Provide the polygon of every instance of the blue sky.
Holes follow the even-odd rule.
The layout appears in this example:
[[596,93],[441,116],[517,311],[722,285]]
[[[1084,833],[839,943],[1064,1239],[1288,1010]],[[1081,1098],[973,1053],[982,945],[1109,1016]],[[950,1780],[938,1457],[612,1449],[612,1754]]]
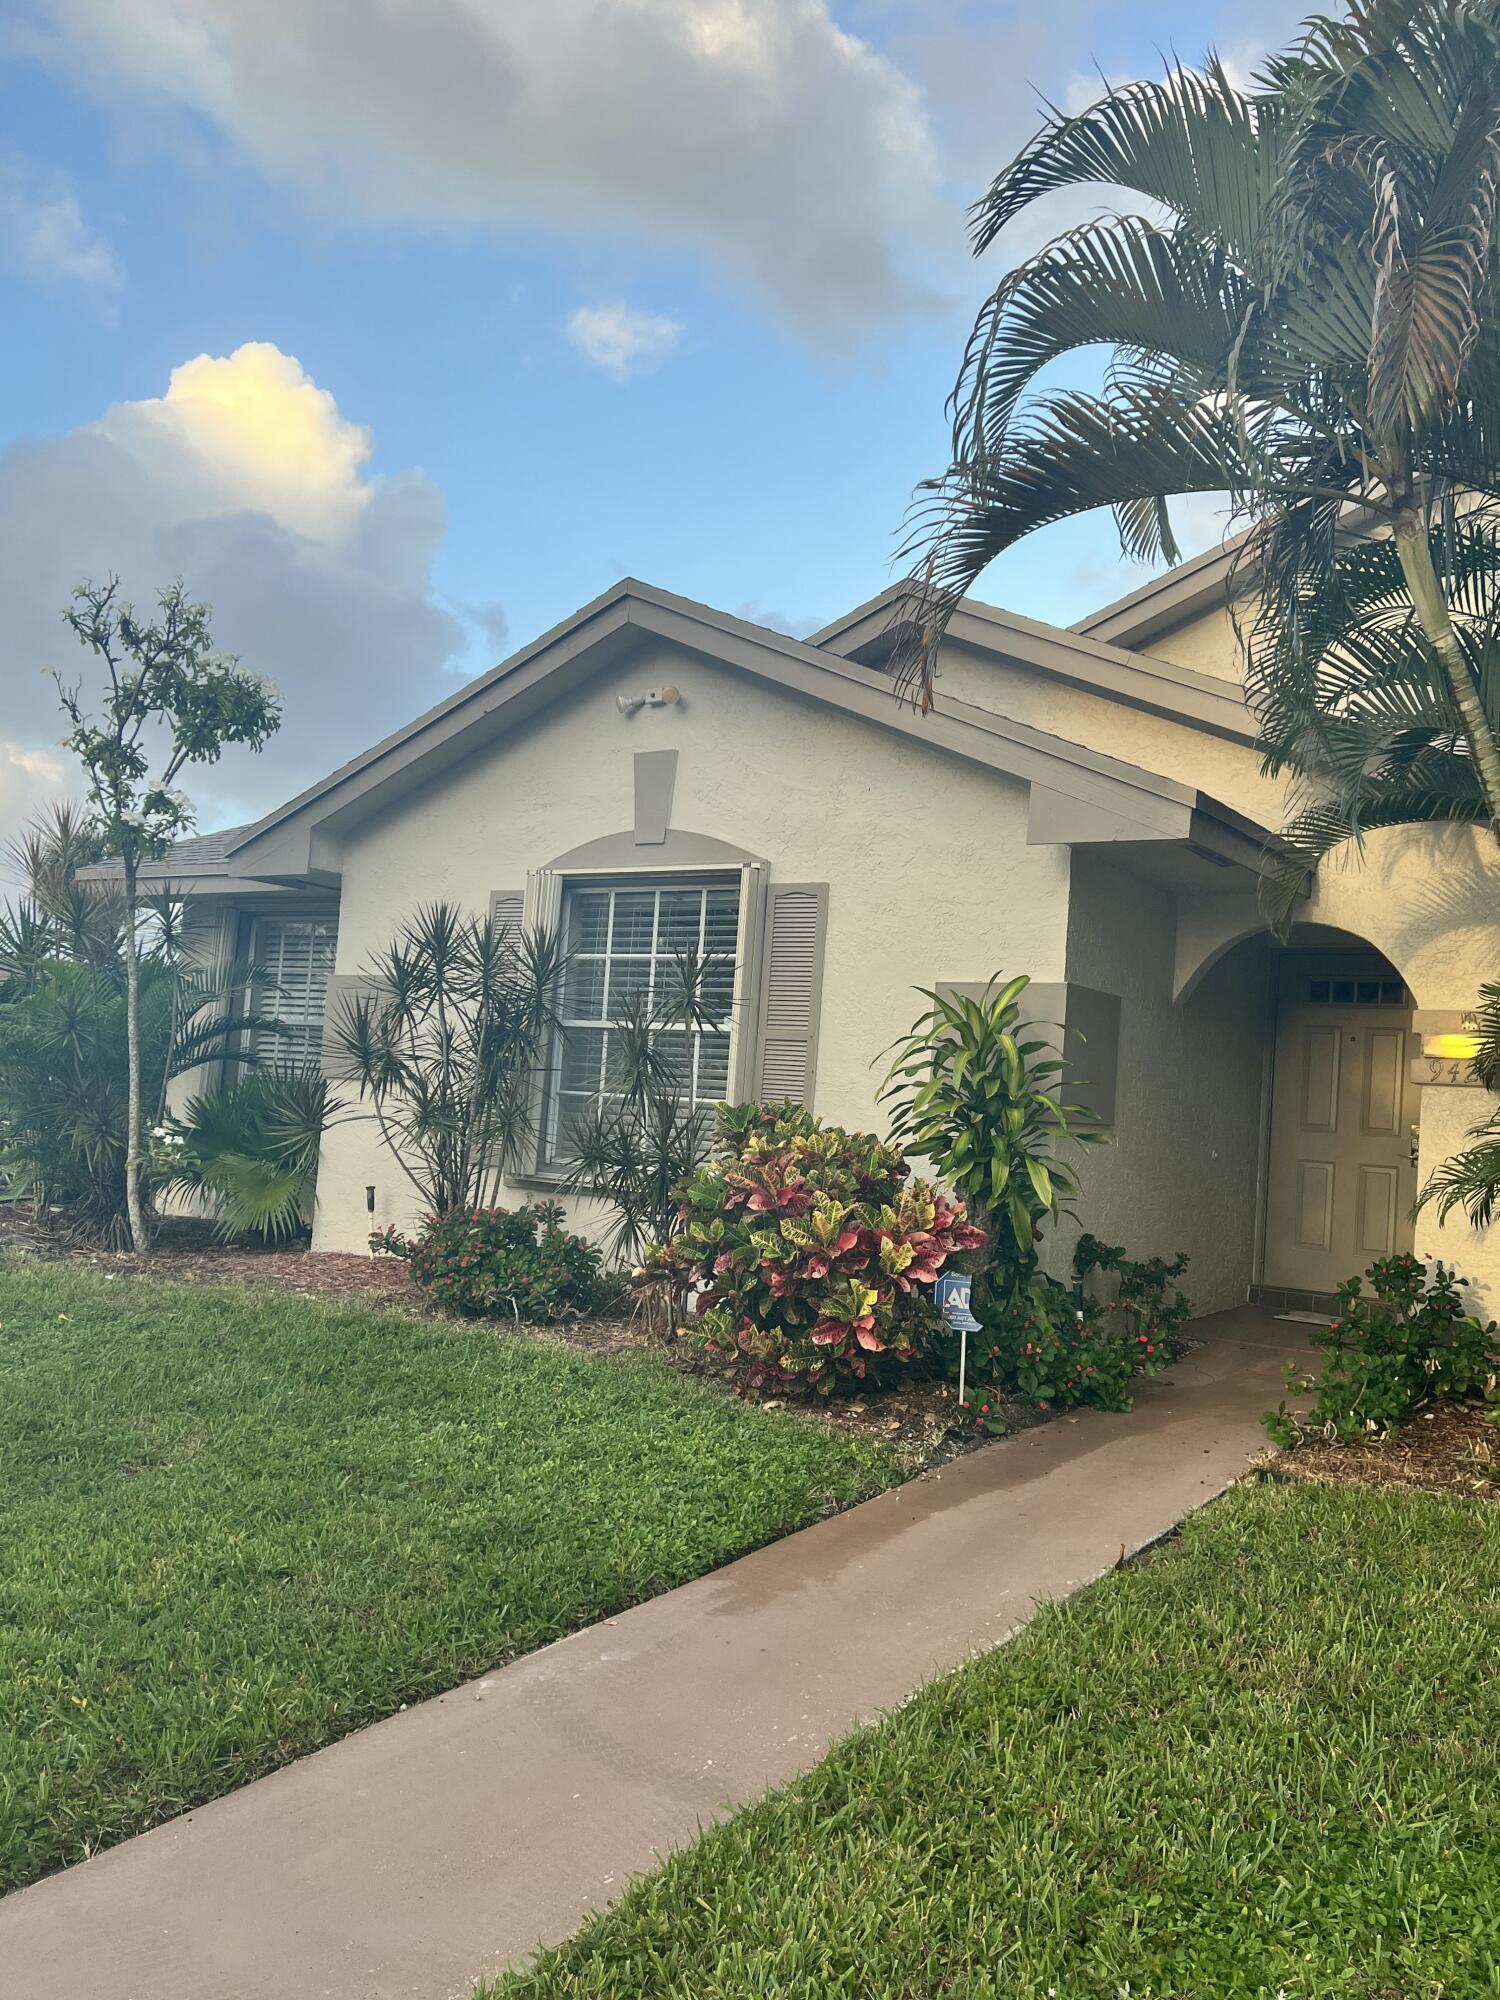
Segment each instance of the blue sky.
[[[57,615],[79,576],[115,569],[141,598],[177,573],[215,605],[219,640],[283,686],[288,721],[271,750],[200,778],[204,824],[264,809],[627,573],[800,632],[884,587],[912,486],[944,462],[943,403],[973,310],[1005,261],[967,262],[962,206],[1035,127],[1039,97],[1086,102],[1092,76],[1158,72],[1168,48],[1196,61],[1211,42],[1243,66],[1287,35],[1297,12],[1060,0],[1049,8],[946,0],[179,0],[14,0],[0,39],[0,535],[0,834],[65,785],[44,666],[74,667]],[[1133,585],[1103,520],[1051,530],[994,568],[985,595],[1061,623]]]

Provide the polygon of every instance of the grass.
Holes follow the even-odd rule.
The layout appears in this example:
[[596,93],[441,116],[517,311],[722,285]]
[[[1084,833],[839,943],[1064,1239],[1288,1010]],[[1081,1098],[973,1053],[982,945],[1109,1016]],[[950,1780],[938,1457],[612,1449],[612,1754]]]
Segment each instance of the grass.
[[752,2000],[1021,2000],[1054,1994],[1061,2000],[1324,2000],[1461,2000],[1500,1993],[1500,1819],[1496,1788],[1500,1719],[1500,1511],[1477,1503],[1383,1492],[1242,1487],[1187,1523],[1178,1543],[1040,1616],[1018,1640],[928,1689],[883,1724],[856,1734],[807,1777],[707,1833],[535,1967],[486,1989],[492,2000]]
[[13,1887],[239,1784],[331,1739],[701,1572],[898,1478],[892,1458],[791,1417],[744,1408],[645,1355],[605,1361],[541,1341],[321,1305],[291,1294],[170,1284],[57,1267],[0,1266],[0,1887]]

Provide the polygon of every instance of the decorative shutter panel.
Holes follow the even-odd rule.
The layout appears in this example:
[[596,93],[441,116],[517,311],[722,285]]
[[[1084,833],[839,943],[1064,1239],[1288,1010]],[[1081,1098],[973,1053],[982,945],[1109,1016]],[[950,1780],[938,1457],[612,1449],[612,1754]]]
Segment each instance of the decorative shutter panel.
[[489,900],[489,920],[492,927],[520,931],[524,925],[525,905],[525,891],[521,889],[492,891]]
[[378,1003],[389,991],[381,982],[363,976],[335,974],[329,981],[323,1020],[320,1067],[321,1074],[330,1081],[352,1081],[356,1073],[347,1054],[340,1046],[336,1032],[339,1022],[356,1003],[363,1000]]
[[772,884],[768,890],[758,1076],[759,1097],[768,1102],[794,1101],[811,1109],[814,1087],[829,895],[827,884]]

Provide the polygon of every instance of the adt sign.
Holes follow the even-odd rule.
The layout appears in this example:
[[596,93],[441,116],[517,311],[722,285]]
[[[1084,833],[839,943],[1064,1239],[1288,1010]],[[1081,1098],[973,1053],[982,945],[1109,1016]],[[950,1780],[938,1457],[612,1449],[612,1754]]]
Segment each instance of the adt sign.
[[966,1333],[979,1330],[979,1323],[971,1311],[972,1277],[968,1274],[952,1273],[940,1276],[935,1283],[935,1302],[946,1323],[953,1331]]

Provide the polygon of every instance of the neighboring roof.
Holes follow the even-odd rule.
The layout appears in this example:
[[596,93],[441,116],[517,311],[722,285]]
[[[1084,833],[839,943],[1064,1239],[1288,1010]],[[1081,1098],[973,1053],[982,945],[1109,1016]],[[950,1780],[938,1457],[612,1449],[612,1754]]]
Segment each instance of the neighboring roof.
[[527,718],[650,639],[665,640],[918,742],[1030,783],[1034,810],[1055,826],[1059,800],[1088,809],[1091,839],[1138,837],[1150,841],[1194,841],[1223,861],[1257,865],[1268,837],[1264,830],[1193,788],[940,693],[933,711],[925,716],[894,698],[888,676],[829,649],[804,642],[627,578],[504,662],[257,822],[231,843],[229,872],[282,881],[331,879],[338,872],[338,834]]
[[[947,627],[947,637],[1047,677],[1128,705],[1248,745],[1256,741],[1255,723],[1238,685],[1226,678],[1183,667],[1082,632],[1078,627],[1066,631],[971,598],[962,598]],[[811,636],[812,645],[883,668],[905,624],[900,612],[910,587],[902,581]]]
[[1192,618],[1228,603],[1233,570],[1246,536],[1241,534],[1194,557],[1071,625],[1070,630],[1077,635],[1126,647],[1137,647]]

